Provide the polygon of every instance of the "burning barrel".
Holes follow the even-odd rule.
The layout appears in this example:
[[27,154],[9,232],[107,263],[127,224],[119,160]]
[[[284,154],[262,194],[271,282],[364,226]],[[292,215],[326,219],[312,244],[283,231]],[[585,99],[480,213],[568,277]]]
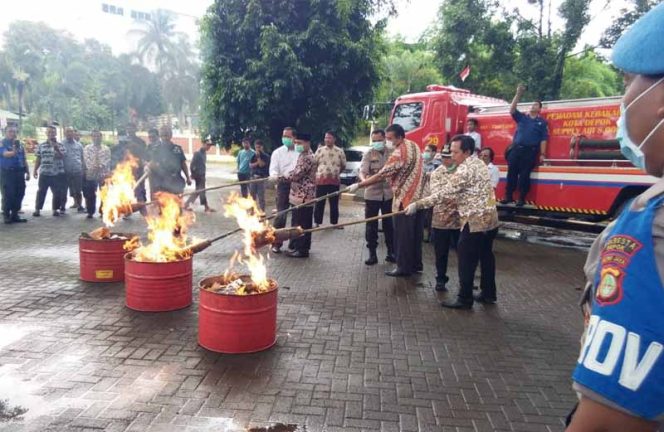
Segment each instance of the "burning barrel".
[[151,312],[162,312],[182,309],[191,305],[192,301],[192,266],[193,258],[190,256],[177,260],[162,262],[142,261],[136,260],[132,253],[126,253],[125,258],[125,284],[126,306],[132,310]]
[[213,352],[236,354],[257,352],[270,348],[276,341],[277,295],[278,289],[276,281],[269,279],[268,286],[260,290],[255,286],[248,275],[238,276],[223,275],[206,278],[199,283],[200,294],[199,301],[199,326],[198,341],[201,346]]
[[87,282],[120,282],[124,280],[124,256],[127,252],[124,247],[126,241],[136,236],[132,234],[115,233],[105,232],[104,235],[94,235],[95,231],[90,234],[84,233],[79,238],[79,249],[80,279]]

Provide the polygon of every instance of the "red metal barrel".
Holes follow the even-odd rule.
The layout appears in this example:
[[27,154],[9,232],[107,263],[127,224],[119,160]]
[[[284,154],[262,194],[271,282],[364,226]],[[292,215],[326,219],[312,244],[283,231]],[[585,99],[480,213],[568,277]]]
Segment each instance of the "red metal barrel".
[[199,284],[199,324],[198,341],[201,346],[211,351],[234,354],[258,352],[269,348],[276,343],[277,296],[277,288],[266,293],[246,295],[230,295],[211,292],[201,287],[211,285],[210,281],[217,277],[203,279]]
[[[120,282],[124,280],[124,256],[126,253],[123,246],[127,239],[114,239],[96,240],[89,238],[79,237],[79,244],[80,279],[89,282]],[[121,234],[129,238],[133,237],[133,234]]]
[[126,306],[131,309],[140,311],[159,312],[176,310],[188,307],[192,302],[192,257],[182,261],[162,262],[141,262],[131,259],[131,254],[125,254],[125,278]]

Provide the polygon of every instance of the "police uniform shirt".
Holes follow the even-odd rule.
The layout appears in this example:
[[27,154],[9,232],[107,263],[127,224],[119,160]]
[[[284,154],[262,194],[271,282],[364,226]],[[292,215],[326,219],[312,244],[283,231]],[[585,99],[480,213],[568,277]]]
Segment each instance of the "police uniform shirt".
[[[584,267],[587,280],[591,282],[586,313],[587,326],[574,375],[574,389],[585,397],[637,417],[664,422],[664,294],[664,179],[660,179],[655,185],[638,197],[619,219],[610,224],[593,244]],[[643,280],[636,279],[640,275]]]
[[180,177],[180,172],[182,168],[182,162],[186,161],[186,157],[181,147],[170,142],[166,142],[154,147],[150,156],[152,161],[158,164],[157,170],[161,176],[169,178]]
[[[18,140],[11,140],[6,138],[2,140],[2,147],[0,147],[0,168],[4,169],[15,170],[21,170],[25,169],[26,165],[25,152],[23,147]],[[14,151],[14,145],[15,141],[18,145],[18,151],[16,155],[12,157],[8,158],[4,157],[4,153],[7,151]]]

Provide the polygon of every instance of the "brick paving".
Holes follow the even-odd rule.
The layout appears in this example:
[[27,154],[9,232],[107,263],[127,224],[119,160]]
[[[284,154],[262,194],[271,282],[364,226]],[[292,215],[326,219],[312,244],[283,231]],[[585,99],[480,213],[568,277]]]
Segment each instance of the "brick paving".
[[[269,274],[280,282],[277,345],[263,353],[235,356],[210,353],[197,345],[197,292],[192,307],[171,313],[140,313],[125,308],[123,284],[92,284],[78,281],[77,235],[100,225],[77,214],[55,219],[48,215],[20,226],[0,226],[0,400],[29,409],[22,420],[0,424],[1,431],[233,431],[280,422],[312,431],[558,431],[574,400],[569,377],[576,358],[581,327],[576,288],[582,285],[583,252],[501,239],[496,242],[499,303],[493,307],[476,306],[472,312],[441,310],[433,285],[432,249],[425,244],[425,274],[408,280],[395,280],[382,275],[387,265],[365,267],[364,226],[314,234],[311,258],[298,261],[275,255],[269,263]],[[194,258],[194,280],[222,272],[240,239],[236,237],[215,245]],[[192,233],[203,238],[235,227],[220,215],[200,214]],[[346,202],[342,209],[342,220],[362,216],[362,205]],[[144,232],[144,224],[136,217],[118,225],[118,230]],[[25,202],[27,215],[34,201],[29,197]],[[449,266],[455,274],[456,263],[453,258]],[[211,195],[218,202],[221,192]]]

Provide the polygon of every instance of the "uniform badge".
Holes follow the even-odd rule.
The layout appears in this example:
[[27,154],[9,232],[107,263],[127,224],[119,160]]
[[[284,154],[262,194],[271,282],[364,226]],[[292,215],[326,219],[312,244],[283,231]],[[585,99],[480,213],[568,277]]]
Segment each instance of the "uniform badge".
[[622,300],[623,294],[622,281],[623,283],[624,273],[621,269],[614,267],[606,267],[601,270],[599,285],[597,286],[595,296],[598,303],[603,306],[616,304]]

